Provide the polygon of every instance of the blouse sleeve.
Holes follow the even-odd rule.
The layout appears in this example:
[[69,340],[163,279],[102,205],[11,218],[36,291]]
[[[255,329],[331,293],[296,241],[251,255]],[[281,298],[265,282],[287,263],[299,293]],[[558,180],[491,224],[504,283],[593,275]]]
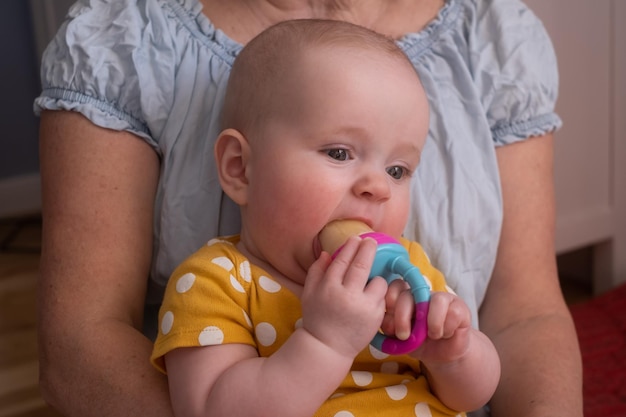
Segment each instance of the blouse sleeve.
[[555,51],[546,30],[541,22],[528,7],[517,0],[504,0],[489,2],[479,2],[475,24],[470,30],[470,37],[473,41],[470,60],[474,70],[474,77],[479,88],[483,93],[483,101],[496,146],[514,143],[532,136],[539,136],[558,129],[561,125],[561,120],[554,110],[558,94],[558,72]]
[[41,70],[42,94],[35,100],[34,109],[37,115],[43,110],[67,110],[80,112],[94,123],[102,127],[118,130],[126,130],[141,137],[158,151],[152,130],[160,128],[158,123],[151,124],[146,121],[145,114],[157,121],[166,119],[170,105],[171,92],[167,90],[173,83],[161,81],[171,79],[173,72],[173,50],[163,34],[168,30],[166,20],[162,18],[163,12],[157,2],[135,2],[124,0],[109,2],[82,0],[70,7],[67,18],[43,54]]

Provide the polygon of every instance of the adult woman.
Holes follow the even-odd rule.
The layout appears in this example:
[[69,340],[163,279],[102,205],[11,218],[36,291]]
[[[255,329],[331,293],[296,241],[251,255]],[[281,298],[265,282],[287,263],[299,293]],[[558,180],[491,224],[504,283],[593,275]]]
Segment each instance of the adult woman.
[[[541,25],[518,0],[471,1],[467,0],[327,1],[230,1],[197,0],[83,1],[71,8],[71,18],[48,50],[42,71],[44,91],[36,103],[42,112],[41,157],[44,227],[40,313],[42,384],[46,398],[66,415],[171,415],[165,381],[149,367],[150,340],[141,334],[144,302],[158,304],[163,284],[172,267],[211,236],[237,231],[237,212],[220,191],[210,162],[222,97],[231,63],[241,46],[270,24],[286,19],[309,17],[341,19],[366,26],[397,39],[418,70],[431,104],[431,132],[414,188],[415,204],[406,237],[421,241],[460,295],[480,313],[474,317],[498,348],[503,366],[501,384],[491,404],[494,415],[581,415],[579,358],[573,326],[559,290],[553,248],[552,132],[560,123],[553,111],[556,89],[554,53]],[[154,325],[149,310],[144,324]]]

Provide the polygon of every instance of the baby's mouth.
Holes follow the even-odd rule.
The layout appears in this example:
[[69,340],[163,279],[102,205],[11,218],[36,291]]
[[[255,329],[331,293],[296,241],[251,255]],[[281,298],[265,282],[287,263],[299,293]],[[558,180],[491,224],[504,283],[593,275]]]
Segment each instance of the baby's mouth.
[[320,241],[319,235],[318,233],[312,243],[312,247],[314,256],[314,259],[318,259],[321,255],[322,249]]

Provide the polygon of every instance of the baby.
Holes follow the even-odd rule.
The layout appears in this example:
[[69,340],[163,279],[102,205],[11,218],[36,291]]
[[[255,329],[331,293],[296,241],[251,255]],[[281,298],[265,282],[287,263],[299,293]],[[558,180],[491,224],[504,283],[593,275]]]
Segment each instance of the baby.
[[[410,62],[392,40],[361,27],[340,21],[298,20],[279,23],[260,34],[243,49],[232,68],[223,113],[223,128],[214,147],[221,187],[241,209],[241,235],[212,240],[178,267],[170,279],[160,315],[160,330],[153,352],[152,363],[167,374],[176,416],[378,416],[455,416],[482,406],[491,398],[500,377],[500,363],[494,347],[485,335],[470,326],[470,313],[464,302],[447,289],[443,277],[430,263],[419,245],[401,238],[408,217],[411,177],[417,168],[428,130],[428,102],[418,76]],[[334,259],[320,248],[319,235],[328,223],[340,219],[353,219],[401,241],[433,289],[428,315],[428,337],[418,349],[406,355],[390,356],[368,345],[378,331],[403,339],[409,336],[415,303],[402,279],[388,284],[381,276],[368,280],[377,245],[371,238],[350,237]]]

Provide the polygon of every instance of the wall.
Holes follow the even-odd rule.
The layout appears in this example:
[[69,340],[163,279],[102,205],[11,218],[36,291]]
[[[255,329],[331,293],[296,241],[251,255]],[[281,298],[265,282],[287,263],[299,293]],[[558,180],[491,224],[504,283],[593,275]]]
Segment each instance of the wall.
[[578,0],[525,0],[543,20],[552,37],[559,62],[560,92],[557,110],[565,124],[555,136],[555,176],[557,211],[556,247],[559,254],[585,248],[591,248],[592,285],[595,292],[600,293],[626,282],[626,120],[626,5],[623,0],[598,1]]
[[17,214],[21,212],[37,210],[39,205],[38,142],[38,119],[33,115],[32,108],[33,99],[39,93],[39,80],[29,4],[23,0],[1,0],[0,5],[0,48],[2,59],[0,66],[0,89],[2,96],[0,103],[0,128],[2,133],[0,137],[0,218]]

